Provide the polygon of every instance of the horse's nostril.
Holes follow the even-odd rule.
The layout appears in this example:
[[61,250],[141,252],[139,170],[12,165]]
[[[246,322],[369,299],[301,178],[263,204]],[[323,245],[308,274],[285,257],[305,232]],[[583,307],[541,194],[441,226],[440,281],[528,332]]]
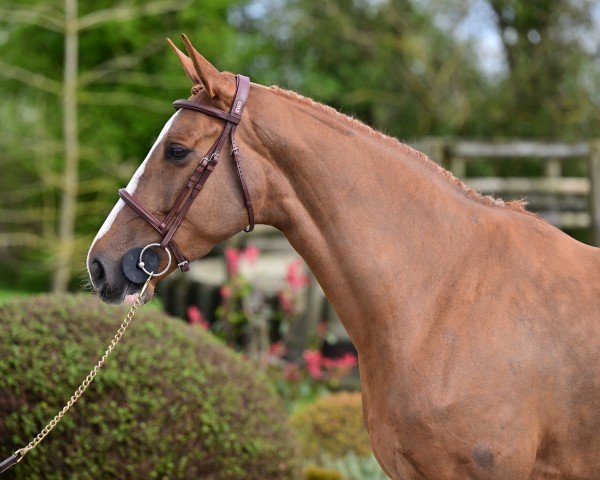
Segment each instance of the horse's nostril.
[[104,268],[99,260],[96,259],[91,262],[90,268],[90,274],[93,282],[96,286],[100,286],[105,281],[106,277],[105,269]]

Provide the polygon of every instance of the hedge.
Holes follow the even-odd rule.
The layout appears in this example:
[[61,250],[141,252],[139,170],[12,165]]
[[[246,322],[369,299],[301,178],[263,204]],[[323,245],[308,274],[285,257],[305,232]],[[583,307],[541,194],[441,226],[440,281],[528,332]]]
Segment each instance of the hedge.
[[[282,404],[267,381],[253,366],[198,327],[186,325],[155,311],[144,311],[143,306],[124,338],[87,392],[49,436],[5,477],[21,479],[212,479],[297,479],[298,467],[293,439]],[[127,309],[104,305],[90,295],[44,295],[10,302],[0,307],[0,452],[3,458],[28,442],[64,404],[108,345]]]
[[317,460],[324,454],[336,457],[341,457],[351,452],[361,456],[372,454],[370,442],[363,419],[361,397],[360,393],[351,393],[343,392],[325,396],[308,405],[302,407],[293,414],[292,421],[300,444],[302,456],[306,459]]

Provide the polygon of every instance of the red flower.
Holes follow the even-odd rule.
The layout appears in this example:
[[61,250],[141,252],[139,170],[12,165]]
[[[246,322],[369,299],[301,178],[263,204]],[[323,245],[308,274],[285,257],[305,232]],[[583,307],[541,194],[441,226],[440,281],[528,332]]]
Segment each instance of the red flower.
[[316,332],[319,339],[320,338],[324,338],[326,335],[328,331],[328,326],[327,322],[321,321],[317,326]]
[[336,368],[341,367],[350,368],[355,366],[357,362],[356,356],[350,353],[345,353],[342,357],[338,358],[323,358],[322,361],[323,365],[327,368]]
[[310,376],[314,379],[320,379],[322,376],[321,366],[322,364],[322,355],[320,351],[304,350],[303,357],[306,363],[307,369]]
[[269,354],[274,357],[279,358],[283,357],[285,353],[285,346],[282,341],[279,341],[274,343],[270,345],[269,350]]
[[238,273],[239,267],[240,253],[237,249],[229,247],[225,247],[224,252],[225,257],[227,265],[227,269],[230,275],[235,275]]
[[284,376],[285,380],[295,382],[300,380],[300,375],[298,365],[291,363],[285,365],[284,370]]
[[207,330],[210,328],[210,324],[206,321],[202,313],[198,307],[194,305],[190,305],[187,309],[188,320],[191,325],[200,325],[203,329]]
[[336,379],[340,380],[348,375],[357,362],[357,357],[349,352],[340,358],[324,358],[322,362],[329,379]]
[[231,288],[227,285],[223,285],[220,289],[220,293],[222,298],[225,299],[227,299],[231,297]]
[[290,314],[294,312],[294,302],[293,300],[287,292],[283,291],[279,291],[278,293],[277,291],[277,296],[280,303],[281,307],[285,313]]
[[255,262],[258,258],[260,254],[260,250],[256,246],[251,244],[247,246],[245,250],[243,251],[242,255],[245,260],[251,263]]
[[302,261],[301,259],[296,259],[289,265],[286,277],[286,282],[292,291],[296,291],[300,290],[303,286],[309,283],[307,275],[305,275],[301,269]]

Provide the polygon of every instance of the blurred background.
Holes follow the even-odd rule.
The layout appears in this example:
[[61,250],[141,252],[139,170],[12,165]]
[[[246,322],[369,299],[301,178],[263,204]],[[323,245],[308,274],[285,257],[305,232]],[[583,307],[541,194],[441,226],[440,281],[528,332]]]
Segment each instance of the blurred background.
[[[39,292],[75,292],[86,288],[85,255],[93,237],[117,199],[117,188],[126,185],[172,111],[171,100],[188,96],[190,85],[164,38],[187,33],[199,50],[220,69],[248,74],[254,82],[288,88],[326,103],[420,149],[479,191],[509,199],[526,197],[532,209],[581,241],[600,245],[600,51],[600,3],[589,0],[189,0],[136,0],[81,2],[75,0],[7,1],[0,5],[0,303]],[[194,264],[188,276],[174,274],[161,284],[154,307],[207,330],[269,371],[290,412],[329,392],[358,389],[355,352],[315,280],[278,232],[266,227],[217,247],[209,257]],[[336,450],[319,462],[356,479],[341,459],[344,453]],[[368,445],[349,449],[359,457],[368,453]]]

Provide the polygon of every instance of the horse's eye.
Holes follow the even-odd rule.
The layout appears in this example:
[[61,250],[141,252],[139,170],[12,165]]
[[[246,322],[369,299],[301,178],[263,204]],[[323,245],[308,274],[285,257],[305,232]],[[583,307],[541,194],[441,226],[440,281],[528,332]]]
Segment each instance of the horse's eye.
[[189,150],[179,145],[174,144],[167,147],[167,155],[168,159],[175,161],[181,161],[189,154]]

